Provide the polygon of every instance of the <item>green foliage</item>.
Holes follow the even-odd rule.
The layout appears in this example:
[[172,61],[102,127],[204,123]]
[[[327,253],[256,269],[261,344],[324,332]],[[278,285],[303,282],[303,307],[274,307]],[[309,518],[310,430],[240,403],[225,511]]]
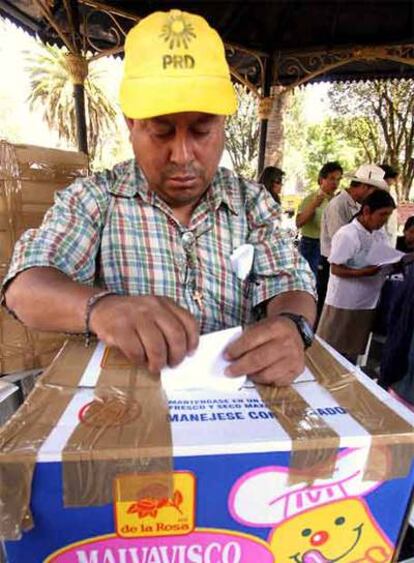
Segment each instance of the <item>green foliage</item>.
[[[70,78],[70,74],[65,51],[51,45],[38,45],[38,51],[26,53],[27,71],[30,77],[31,91],[28,100],[31,109],[38,109],[50,128],[56,130],[60,138],[64,139],[76,148],[76,125],[75,104],[73,94],[73,85]],[[116,111],[99,84],[100,74],[91,64],[89,74],[84,84],[85,98],[85,108],[88,136],[88,144],[91,160],[99,156],[103,149],[105,137],[116,134]]]
[[343,119],[345,133],[351,138],[359,149],[364,162],[386,162],[400,171],[400,180],[397,184],[398,199],[408,199],[411,187],[414,180],[414,161],[413,157],[414,149],[414,80],[392,80],[382,81],[377,80],[360,83],[346,84],[337,84],[332,87],[329,94],[331,104],[336,113]]
[[283,166],[289,178],[295,178],[297,187],[307,190],[316,188],[319,169],[328,161],[338,160],[345,170],[352,170],[357,166],[360,157],[359,150],[353,144],[344,129],[344,123],[342,118],[329,115],[319,122],[311,124],[306,121],[303,110],[306,92],[303,88],[296,91],[292,97],[285,121],[285,150]]
[[246,87],[236,84],[235,87],[237,93],[239,105],[238,110],[235,114],[229,117],[226,123],[225,133],[226,147],[228,151],[235,171],[244,177],[251,178],[255,177],[257,164],[259,131],[260,129],[257,113],[257,102],[255,96],[247,91]]

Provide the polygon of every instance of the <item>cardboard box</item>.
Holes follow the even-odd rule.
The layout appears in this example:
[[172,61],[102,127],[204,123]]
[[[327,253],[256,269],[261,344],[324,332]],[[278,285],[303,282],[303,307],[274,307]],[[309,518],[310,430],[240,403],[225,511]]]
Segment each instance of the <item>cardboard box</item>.
[[[412,460],[414,416],[359,372],[349,374],[349,364],[336,362],[318,345],[307,359],[314,379],[281,390],[245,388],[235,393],[212,391],[169,391],[168,409],[157,381],[119,361],[103,362],[103,346],[87,351],[80,343],[70,342],[37,383],[34,392],[0,434],[0,498],[4,508],[0,522],[1,532],[34,526],[18,540],[4,543],[9,563],[267,563],[321,563],[325,561],[348,563],[393,562],[403,522],[407,515],[414,479]],[[36,464],[31,487],[31,468]],[[30,516],[26,508],[30,497]]]
[[[14,245],[23,232],[30,228],[35,228],[40,225],[45,213],[53,203],[55,192],[69,185],[78,177],[87,175],[88,169],[88,156],[82,153],[20,144],[14,145],[0,140],[0,283],[2,282],[12,255]],[[4,311],[0,309],[0,374],[43,367],[47,366],[64,342],[65,337],[61,335],[44,333],[28,330]]]
[[4,424],[18,408],[21,402],[19,394],[19,390],[18,386],[10,382],[4,381],[0,378],[0,427]]

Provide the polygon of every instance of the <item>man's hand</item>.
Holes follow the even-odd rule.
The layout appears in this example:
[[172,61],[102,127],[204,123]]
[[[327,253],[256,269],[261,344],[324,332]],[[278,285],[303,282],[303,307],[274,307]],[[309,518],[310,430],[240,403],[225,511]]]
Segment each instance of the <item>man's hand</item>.
[[180,363],[186,355],[190,354],[197,348],[199,337],[199,330],[196,320],[192,315],[169,298],[153,296],[107,296],[97,303],[92,310],[90,318],[90,328],[107,346],[118,347],[128,359],[139,366],[146,367],[153,373],[157,373],[167,365],[174,366]]
[[285,386],[290,384],[304,369],[304,344],[294,322],[286,317],[273,317],[261,321],[248,327],[239,338],[228,346],[225,352],[225,357],[232,362],[226,371],[228,376],[236,376],[247,374],[254,382],[270,385]]

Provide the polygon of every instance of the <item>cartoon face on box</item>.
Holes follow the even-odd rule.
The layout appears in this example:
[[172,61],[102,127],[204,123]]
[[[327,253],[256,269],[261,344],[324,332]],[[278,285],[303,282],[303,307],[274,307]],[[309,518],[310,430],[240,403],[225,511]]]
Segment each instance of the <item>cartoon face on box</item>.
[[381,483],[363,480],[367,450],[350,450],[338,457],[333,478],[316,480],[312,485],[301,483],[290,485],[288,479],[288,470],[284,467],[270,466],[254,470],[241,477],[234,485],[229,500],[229,508],[234,518],[245,525],[259,527],[272,527],[268,540],[275,557],[275,563],[368,563],[386,563],[392,560],[393,546],[373,518],[367,506],[361,497],[376,488]]
[[276,557],[276,562],[312,563],[340,561],[344,562],[365,561],[386,562],[391,560],[392,550],[389,543],[372,519],[370,514],[364,503],[357,498],[334,502],[314,509],[289,519],[274,529],[269,538],[272,550]]

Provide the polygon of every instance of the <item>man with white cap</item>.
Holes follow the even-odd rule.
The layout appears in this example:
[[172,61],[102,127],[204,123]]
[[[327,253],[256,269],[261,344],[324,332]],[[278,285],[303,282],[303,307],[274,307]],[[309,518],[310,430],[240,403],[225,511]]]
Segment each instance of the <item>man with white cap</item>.
[[350,176],[350,184],[349,188],[343,190],[329,202],[323,213],[321,223],[321,258],[318,269],[317,281],[318,301],[318,316],[321,314],[326,294],[329,276],[329,264],[328,259],[331,249],[331,242],[334,235],[341,227],[349,223],[359,211],[361,204],[366,197],[376,188],[388,189],[388,186],[384,179],[385,172],[380,167],[373,164],[364,164],[358,168],[355,174]]
[[[40,229],[28,231],[18,243],[4,286],[6,306],[30,327],[95,335],[108,345],[118,347],[130,360],[156,373],[166,365],[175,366],[197,347],[199,334],[243,324],[248,328],[225,351],[231,363],[228,376],[248,374],[257,382],[286,385],[304,368],[304,348],[311,343],[315,307],[311,274],[306,264],[279,230],[280,210],[266,190],[218,166],[224,146],[224,119],[238,107],[221,39],[202,17],[176,10],[152,13],[130,31],[125,43],[125,70],[119,98],[128,126],[135,159],[75,183],[58,194]],[[249,278],[242,280],[233,272],[231,254],[246,243],[255,249]]]

